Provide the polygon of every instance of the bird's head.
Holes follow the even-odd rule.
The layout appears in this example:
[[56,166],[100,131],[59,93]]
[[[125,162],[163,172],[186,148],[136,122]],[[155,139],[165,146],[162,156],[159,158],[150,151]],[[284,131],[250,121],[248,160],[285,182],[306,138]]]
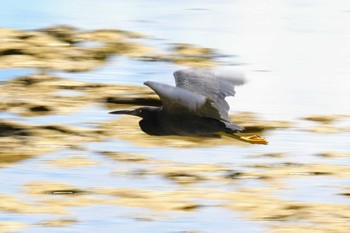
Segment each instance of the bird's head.
[[120,110],[109,112],[109,114],[124,114],[136,116],[143,118],[147,117],[150,114],[159,110],[159,108],[157,107],[142,107],[138,108],[130,110]]

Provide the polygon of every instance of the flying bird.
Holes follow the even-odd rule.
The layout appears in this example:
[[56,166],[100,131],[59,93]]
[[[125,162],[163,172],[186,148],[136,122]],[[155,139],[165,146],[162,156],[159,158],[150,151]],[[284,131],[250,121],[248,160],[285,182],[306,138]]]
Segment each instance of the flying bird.
[[233,123],[232,123],[228,115],[229,105],[224,98],[235,95],[235,86],[241,85],[245,83],[244,79],[236,75],[231,75],[216,73],[209,70],[202,70],[190,69],[188,70],[179,70],[174,73],[176,87],[169,85],[151,81],[144,82],[144,84],[152,89],[160,98],[163,106],[157,107],[142,107],[131,110],[121,110],[109,112],[112,114],[126,114],[136,116],[142,118],[139,123],[141,130],[150,135],[162,136],[169,135],[205,137],[216,137],[227,136],[242,141],[253,144],[268,144],[266,140],[258,135],[248,136],[240,136],[236,134],[245,129]]

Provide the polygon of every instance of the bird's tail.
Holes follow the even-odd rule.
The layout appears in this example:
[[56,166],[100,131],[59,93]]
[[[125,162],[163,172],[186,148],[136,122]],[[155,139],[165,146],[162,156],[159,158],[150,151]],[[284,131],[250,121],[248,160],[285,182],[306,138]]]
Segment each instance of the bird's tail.
[[229,129],[230,132],[232,129],[232,132],[239,132],[244,130],[244,127],[239,126],[232,123],[225,123],[226,128]]

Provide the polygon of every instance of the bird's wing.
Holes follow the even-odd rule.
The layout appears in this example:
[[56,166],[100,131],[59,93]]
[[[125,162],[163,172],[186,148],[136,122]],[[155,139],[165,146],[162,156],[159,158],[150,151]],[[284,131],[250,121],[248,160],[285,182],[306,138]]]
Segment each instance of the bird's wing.
[[211,101],[205,96],[198,93],[192,92],[186,89],[172,86],[165,84],[149,81],[143,83],[152,89],[161,99],[163,108],[170,114],[190,114],[208,117],[207,114],[218,118],[218,114],[216,109],[212,107]]
[[176,80],[176,86],[204,96],[211,100],[211,104],[217,111],[216,117],[208,116],[216,119],[230,122],[228,115],[229,106],[224,97],[235,95],[235,86],[244,84],[245,81],[242,75],[229,73],[216,73],[212,71],[206,70],[181,70],[174,72],[175,82]]

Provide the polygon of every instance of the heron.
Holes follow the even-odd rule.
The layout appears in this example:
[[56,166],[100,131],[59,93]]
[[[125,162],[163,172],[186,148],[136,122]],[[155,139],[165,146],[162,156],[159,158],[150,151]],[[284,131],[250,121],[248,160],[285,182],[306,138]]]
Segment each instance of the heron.
[[245,83],[244,78],[239,75],[228,75],[224,73],[219,73],[209,70],[188,69],[186,70],[178,70],[173,73],[175,80],[176,86],[169,85],[152,81],[147,81],[143,83],[153,90],[159,97],[162,103],[160,107],[153,107],[147,106],[129,110],[120,110],[109,112],[111,114],[124,114],[136,116],[142,118],[139,122],[140,129],[149,135],[160,136],[168,136],[173,135],[184,136],[207,137],[220,137],[225,136],[249,143],[254,144],[268,144],[267,140],[258,135],[246,136],[241,136],[237,134],[245,129],[233,123],[230,119],[228,113],[230,106],[224,98],[235,95],[235,87]]

